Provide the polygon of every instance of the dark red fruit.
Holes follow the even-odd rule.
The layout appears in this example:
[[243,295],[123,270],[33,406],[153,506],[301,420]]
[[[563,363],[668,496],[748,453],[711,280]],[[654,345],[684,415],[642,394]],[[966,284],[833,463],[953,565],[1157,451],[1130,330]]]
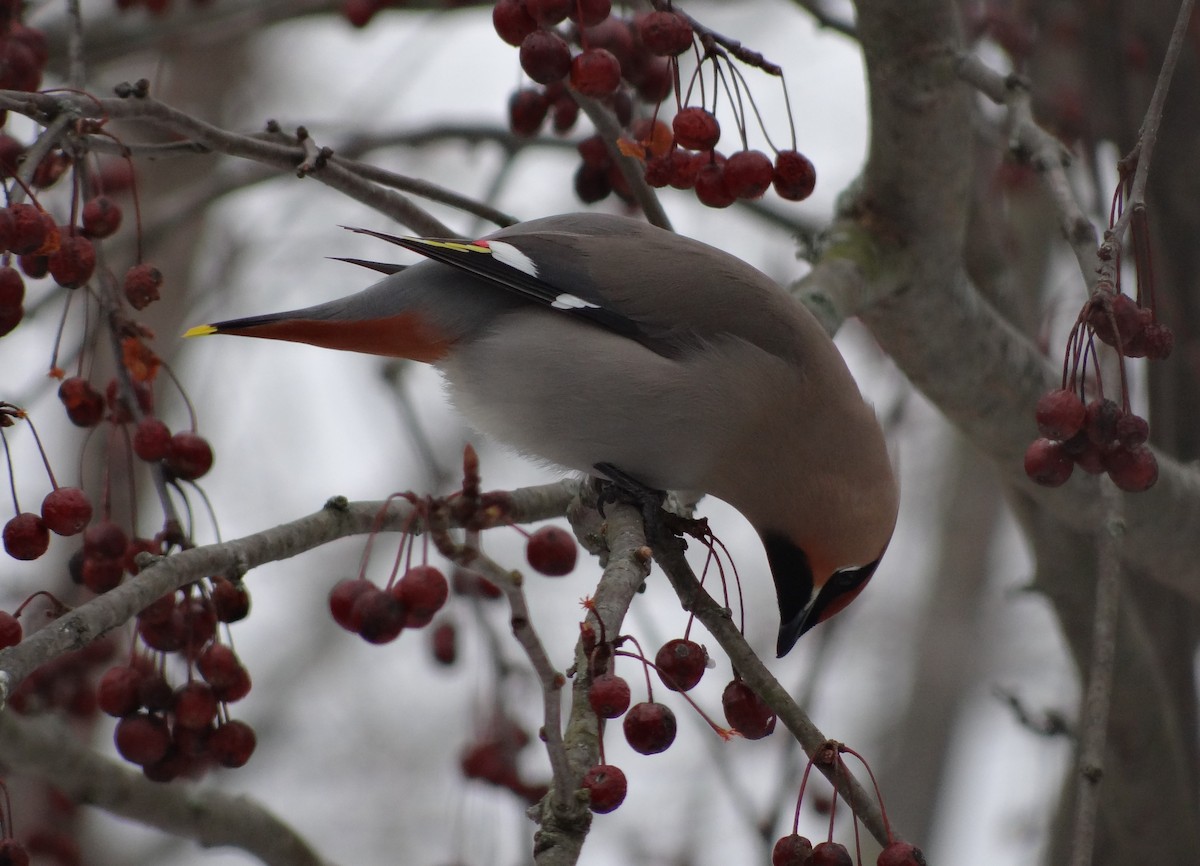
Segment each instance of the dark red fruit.
[[11,837],[0,840],[0,863],[4,866],[29,866],[30,860],[29,854],[24,846]]
[[0,307],[0,337],[12,332],[20,323],[24,316],[24,309],[20,306],[14,307]]
[[20,643],[23,637],[23,629],[18,619],[7,611],[0,611],[0,649],[14,646]]
[[637,21],[637,29],[642,42],[651,53],[661,56],[674,56],[684,52],[691,48],[693,40],[693,31],[689,22],[680,14],[667,11],[655,11],[639,17]]
[[1115,442],[1117,438],[1117,424],[1123,414],[1121,408],[1113,401],[1109,399],[1097,399],[1090,402],[1086,407],[1084,429],[1089,439],[1103,448]]
[[1151,322],[1146,326],[1143,337],[1145,356],[1152,360],[1163,360],[1170,356],[1174,342],[1173,331],[1167,326],[1157,322]]
[[377,589],[372,589],[361,594],[355,602],[350,616],[357,624],[357,632],[364,640],[374,644],[382,644],[394,640],[403,631],[406,613],[403,607],[391,593]]
[[1150,315],[1143,319],[1142,310],[1133,299],[1123,293],[1107,296],[1109,303],[1105,304],[1105,295],[1097,291],[1089,305],[1087,322],[1102,341],[1116,348],[1119,333],[1122,350],[1127,350],[1132,344],[1142,338],[1144,329],[1151,319]]
[[84,556],[82,563],[81,583],[94,593],[99,594],[109,591],[121,583],[124,572],[122,559],[100,556]]
[[156,462],[165,458],[170,448],[171,434],[166,424],[156,417],[146,416],[139,421],[132,436],[132,447],[135,454],[141,459],[148,462]]
[[492,15],[494,28],[503,41],[515,47],[521,45],[524,38],[538,29],[537,23],[527,10],[524,0],[499,0],[493,8]]
[[681,147],[691,150],[712,150],[720,139],[720,126],[715,116],[706,109],[699,107],[688,107],[680,110],[673,119],[672,126],[676,143]]
[[139,687],[142,677],[142,672],[128,666],[119,666],[108,669],[102,677],[97,687],[97,699],[100,709],[109,715],[120,718],[135,712],[140,708]]
[[25,295],[25,285],[19,271],[8,265],[0,267],[0,308],[16,308],[22,305]]
[[91,427],[97,425],[103,417],[105,405],[103,396],[86,380],[80,377],[73,377],[64,380],[60,385],[58,395],[66,410],[69,418],[76,425],[82,427]]
[[0,178],[10,178],[16,174],[22,157],[25,151],[25,145],[17,139],[6,133],[0,133]]
[[709,207],[716,208],[724,208],[729,206],[736,200],[730,193],[725,183],[724,172],[724,167],[721,162],[711,160],[700,168],[695,180],[695,192],[699,201]]
[[602,48],[589,48],[572,59],[570,70],[570,82],[572,87],[583,95],[594,98],[603,98],[616,92],[621,82],[621,70],[617,58],[610,52]]
[[166,754],[170,744],[170,734],[166,723],[160,716],[143,713],[137,713],[123,718],[117,723],[114,735],[114,739],[118,752],[128,761],[140,765],[152,764],[162,759]]
[[210,470],[213,462],[213,454],[210,446],[206,440],[197,434],[187,431],[182,431],[171,436],[166,457],[166,466],[176,477],[191,481],[200,478]]
[[813,851],[813,846],[807,838],[794,833],[778,839],[773,849],[772,856],[772,866],[806,866]]
[[131,267],[126,273],[123,283],[123,291],[126,299],[134,309],[141,310],[160,298],[159,290],[163,282],[163,277],[161,271],[152,265],[145,263]]
[[814,165],[802,154],[793,150],[778,151],[775,159],[772,183],[777,194],[782,198],[793,201],[801,201],[809,197],[815,188],[816,176]]
[[626,740],[633,749],[641,754],[648,755],[660,753],[668,748],[675,738],[677,725],[673,712],[666,706],[660,703],[647,701],[636,704],[624,715],[623,726]]
[[1028,476],[1037,483],[1049,487],[1061,486],[1069,479],[1074,465],[1072,459],[1065,449],[1063,443],[1043,438],[1039,438],[1030,444],[1025,454],[1024,467]]
[[574,537],[568,531],[556,526],[545,526],[533,533],[527,541],[526,554],[530,566],[540,573],[547,576],[563,576],[570,573],[576,565],[578,548]]
[[35,560],[45,553],[49,545],[49,531],[41,517],[30,512],[25,512],[15,516],[6,523],[2,532],[3,545],[7,553],[15,559],[26,561]]
[[1070,439],[1083,428],[1087,409],[1078,395],[1073,391],[1065,389],[1057,389],[1044,394],[1038,401],[1035,412],[1039,432],[1045,437],[1064,441]]
[[120,226],[122,215],[121,209],[107,196],[101,195],[87,201],[82,210],[81,221],[83,234],[91,238],[106,238],[115,233]]
[[453,622],[442,622],[433,629],[430,635],[430,644],[433,658],[439,663],[446,666],[453,666],[457,660],[457,628]]
[[1147,440],[1149,431],[1148,423],[1141,417],[1133,413],[1124,414],[1118,419],[1115,430],[1118,441],[1123,445],[1130,446],[1142,444]]
[[724,183],[729,194],[740,199],[753,199],[761,197],[771,185],[773,176],[773,169],[771,161],[764,153],[754,150],[745,150],[733,154],[727,160],[724,167]]
[[42,213],[36,206],[26,203],[10,205],[8,209],[13,219],[13,232],[9,247],[12,252],[20,256],[32,254],[39,251],[46,242],[48,232],[46,222],[43,218]]
[[195,731],[207,729],[216,718],[218,703],[211,687],[206,683],[199,681],[192,681],[175,690],[172,709],[176,725],[186,729]]
[[571,66],[571,56],[569,46],[555,33],[548,30],[535,30],[521,41],[519,54],[521,66],[533,81],[542,84],[548,84],[562,80],[569,74]]
[[523,137],[531,137],[537,134],[545,120],[549,107],[549,102],[543,92],[536,88],[521,88],[511,95],[508,106],[510,128],[514,134]]
[[244,669],[233,650],[225,644],[212,643],[201,652],[196,661],[197,669],[203,678],[214,688],[214,692],[236,689],[242,681]]
[[608,197],[612,192],[612,186],[610,181],[608,167],[600,168],[581,163],[574,176],[573,183],[575,193],[580,201],[586,204],[596,203]]
[[612,161],[610,153],[602,136],[595,134],[580,141],[576,147],[581,157],[583,164],[600,169],[607,169]]
[[598,717],[609,719],[617,718],[629,708],[631,697],[629,683],[621,677],[613,674],[604,674],[594,679],[589,688],[588,695],[589,704]]
[[329,605],[333,619],[343,628],[352,632],[357,632],[358,625],[353,619],[353,609],[356,602],[361,595],[370,591],[379,589],[371,581],[364,579],[345,579],[337,583],[330,592]]
[[570,96],[563,94],[554,100],[551,105],[551,124],[553,131],[557,134],[564,135],[571,131],[577,121],[580,109],[578,105]]
[[570,9],[574,4],[576,0],[525,0],[525,6],[529,15],[542,27],[552,27],[565,20]]
[[627,781],[623,772],[617,766],[601,764],[589,768],[582,781],[582,789],[589,791],[589,807],[594,813],[603,814],[611,812],[621,805],[627,794]]
[[124,555],[128,542],[127,535],[119,525],[110,520],[102,520],[87,528],[83,538],[83,548],[85,556],[89,556],[119,559]]
[[95,270],[96,258],[95,248],[91,240],[81,235],[64,232],[59,248],[49,255],[48,260],[49,272],[58,284],[66,288],[79,288],[90,279]]
[[675,691],[688,691],[696,685],[702,677],[708,661],[707,651],[700,645],[687,639],[672,639],[661,647],[655,657],[655,662],[660,678],[666,687]]
[[240,621],[249,615],[251,604],[250,595],[243,582],[239,580],[234,581],[221,577],[212,578],[212,586],[210,592],[210,598],[216,618],[222,623],[231,623]]
[[1157,461],[1153,452],[1144,445],[1125,446],[1121,445],[1104,455],[1105,467],[1110,478],[1119,488],[1128,492],[1142,492],[1153,486],[1157,482],[1159,471]]
[[808,862],[809,866],[854,866],[854,862],[847,848],[840,843],[826,841],[815,846]]
[[441,571],[435,567],[427,565],[420,565],[409,569],[392,588],[392,594],[404,609],[404,619],[403,623],[405,627],[420,628],[428,624],[436,613],[444,606],[449,594],[449,585]]
[[749,685],[739,679],[734,679],[725,688],[722,695],[722,705],[728,725],[744,738],[752,740],[760,739],[772,733],[776,724],[776,715]]
[[246,723],[236,720],[231,720],[220,725],[213,731],[208,740],[208,749],[213,758],[221,765],[228,768],[236,768],[246,765],[256,746],[256,736],[252,728]]
[[59,487],[52,491],[44,498],[41,509],[42,518],[47,528],[61,536],[72,536],[84,530],[92,516],[92,504],[84,492],[77,487]]
[[926,866],[926,861],[922,851],[916,846],[908,842],[896,840],[884,847],[877,859],[876,866]]
[[571,0],[568,11],[568,17],[573,21],[581,24],[585,27],[593,27],[606,20],[611,12],[611,0]]

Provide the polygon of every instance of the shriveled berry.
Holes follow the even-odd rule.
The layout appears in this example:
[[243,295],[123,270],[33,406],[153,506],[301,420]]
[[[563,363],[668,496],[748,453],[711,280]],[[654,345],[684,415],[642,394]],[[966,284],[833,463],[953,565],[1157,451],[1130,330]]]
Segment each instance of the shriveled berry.
[[660,648],[655,657],[655,662],[660,678],[666,687],[674,691],[688,691],[696,685],[702,677],[708,661],[707,651],[700,645],[690,640],[678,638],[669,641]]
[[251,757],[256,746],[256,736],[251,726],[238,720],[230,720],[220,725],[213,731],[208,740],[208,749],[213,758],[221,765],[228,768],[237,768],[245,765]]
[[1087,321],[1097,335],[1103,342],[1116,347],[1119,335],[1123,350],[1139,339],[1148,321],[1141,313],[1141,309],[1133,299],[1123,293],[1108,295],[1102,292],[1096,292],[1089,303]]
[[6,523],[2,532],[3,545],[7,553],[15,559],[26,561],[35,560],[45,553],[49,545],[49,531],[41,517],[31,512],[25,512],[15,516]]
[[825,841],[815,846],[808,862],[809,866],[854,866],[854,862],[846,846],[835,842]]
[[1145,356],[1152,360],[1164,360],[1169,357],[1173,348],[1174,340],[1173,332],[1169,327],[1158,322],[1152,322],[1146,326],[1143,338],[1145,349]]
[[0,649],[14,646],[20,643],[23,637],[23,629],[18,619],[6,611],[0,611]]
[[1030,444],[1024,456],[1024,467],[1028,476],[1037,483],[1049,487],[1061,486],[1068,480],[1072,472],[1074,463],[1061,442],[1040,438]]
[[693,30],[689,22],[679,13],[667,11],[656,11],[640,16],[637,20],[638,33],[642,42],[651,53],[661,56],[674,56],[684,52],[691,48],[693,40]]
[[876,866],[926,866],[926,860],[921,849],[911,843],[900,840],[896,840],[889,843],[880,853],[876,862]]
[[166,424],[158,418],[151,416],[146,416],[139,421],[135,428],[132,438],[132,447],[135,454],[141,459],[148,462],[156,462],[165,458],[168,453],[172,436],[170,431]]
[[514,92],[510,97],[508,105],[509,119],[509,126],[514,134],[523,137],[531,137],[537,134],[545,120],[549,109],[549,102],[542,90],[537,88],[523,88]]
[[139,765],[151,764],[162,759],[166,754],[170,744],[170,736],[166,722],[159,716],[140,712],[122,718],[117,724],[114,735],[114,740],[118,751],[126,760]]
[[91,519],[93,510],[90,500],[81,489],[74,487],[59,487],[52,491],[44,498],[41,509],[43,519],[48,529],[62,536],[71,536],[83,531]]
[[88,200],[82,209],[81,222],[83,234],[91,238],[105,238],[110,236],[118,230],[122,217],[122,212],[119,206],[106,196],[101,195]]
[[404,627],[423,628],[444,605],[449,595],[449,586],[445,577],[439,569],[428,564],[411,567],[392,588],[392,594],[404,609]]
[[1142,492],[1153,486],[1157,482],[1159,471],[1157,461],[1153,452],[1145,445],[1124,446],[1119,445],[1104,455],[1105,468],[1110,478],[1120,489],[1130,492]]
[[621,82],[621,70],[617,58],[610,52],[602,48],[589,48],[573,58],[570,69],[570,82],[572,87],[583,95],[594,98],[603,98],[616,92]]
[[1103,448],[1115,442],[1117,438],[1117,424],[1123,413],[1120,407],[1113,401],[1109,399],[1097,399],[1089,402],[1085,410],[1085,419],[1084,428],[1087,435],[1090,440]]
[[815,188],[816,176],[814,165],[804,155],[794,150],[785,150],[777,153],[775,160],[772,182],[776,192],[782,198],[793,201],[801,201],[809,197]]
[[524,38],[538,29],[537,23],[527,10],[524,0],[498,0],[492,11],[492,18],[494,28],[503,41],[515,47],[520,46]]
[[134,309],[141,310],[160,298],[160,289],[163,282],[163,277],[161,271],[153,265],[146,263],[141,263],[130,268],[126,273],[123,283],[123,292],[127,300]]
[[521,41],[519,54],[521,66],[529,77],[537,83],[544,84],[561,81],[569,74],[571,66],[571,51],[561,37],[549,30],[535,30]]
[[679,110],[671,122],[676,143],[681,147],[691,150],[712,150],[720,139],[720,126],[715,116],[706,109],[699,107],[689,107]]
[[103,396],[86,380],[80,377],[72,377],[64,380],[60,385],[58,395],[66,410],[69,418],[76,425],[82,427],[92,427],[99,423],[103,416],[105,405]]
[[776,715],[754,690],[742,680],[734,678],[725,688],[722,694],[722,705],[727,723],[744,738],[754,740],[763,738],[772,733],[776,724]]
[[563,576],[570,573],[575,567],[578,549],[574,537],[568,531],[556,526],[544,526],[529,536],[526,546],[526,556],[530,566],[540,573],[549,576]]
[[187,431],[181,431],[172,436],[169,443],[166,458],[166,467],[177,477],[187,480],[195,480],[206,474],[211,468],[213,461],[213,454],[210,446],[206,440],[197,434]]
[[13,222],[13,232],[9,247],[12,252],[20,256],[32,254],[40,250],[46,242],[48,232],[46,223],[40,210],[32,204],[22,203],[8,206]]
[[641,754],[648,755],[660,753],[667,749],[675,739],[677,726],[676,719],[670,708],[660,703],[647,701],[636,704],[626,713],[623,722],[623,727],[627,742],[633,749]]
[[589,792],[589,807],[594,813],[603,814],[611,812],[621,805],[627,794],[627,781],[623,771],[614,765],[600,764],[589,768],[582,781],[582,788]]
[[775,843],[772,853],[772,866],[806,866],[813,851],[813,847],[810,840],[803,836],[794,833],[787,836],[782,837]]
[[1064,441],[1070,439],[1083,428],[1086,415],[1086,407],[1076,392],[1066,389],[1057,389],[1044,394],[1037,402],[1035,416],[1039,431],[1044,437]]
[[109,715],[120,718],[136,711],[141,707],[139,696],[139,685],[143,676],[141,672],[131,666],[116,666],[106,671],[97,686],[97,699],[100,709]]
[[592,681],[588,693],[589,704],[598,717],[609,719],[616,718],[623,714],[630,706],[631,694],[628,682],[623,678],[614,674],[603,674]]
[[736,198],[743,199],[753,199],[761,197],[771,185],[773,176],[773,167],[769,158],[762,152],[755,150],[744,150],[729,156],[724,167],[724,182],[728,193]]

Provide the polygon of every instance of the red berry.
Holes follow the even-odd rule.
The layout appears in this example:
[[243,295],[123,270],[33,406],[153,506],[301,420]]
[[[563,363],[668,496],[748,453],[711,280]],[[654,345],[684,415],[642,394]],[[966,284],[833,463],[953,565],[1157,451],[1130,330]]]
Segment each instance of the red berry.
[[526,554],[530,566],[543,575],[556,577],[568,574],[573,570],[576,564],[578,548],[574,537],[568,531],[556,526],[545,526],[533,533],[527,541]]
[[1024,467],[1028,476],[1037,483],[1049,487],[1062,486],[1069,478],[1073,469],[1072,459],[1065,449],[1062,443],[1040,437],[1029,445],[1024,458]]
[[23,637],[23,629],[18,619],[14,616],[5,611],[0,611],[0,649],[14,646],[20,643]]
[[23,306],[9,307],[0,306],[0,337],[12,332],[22,321],[24,314]]
[[12,178],[17,172],[20,160],[25,151],[25,145],[17,139],[6,133],[0,133],[0,178]]
[[720,139],[720,127],[716,118],[712,113],[701,107],[688,107],[680,110],[673,118],[672,125],[676,143],[681,147],[691,150],[712,150]]
[[441,571],[435,567],[427,565],[411,567],[392,588],[391,593],[404,608],[404,627],[421,628],[428,624],[436,613],[444,606],[449,594],[449,585]]
[[355,602],[351,614],[352,620],[357,623],[356,631],[364,640],[374,644],[382,644],[394,640],[403,631],[406,613],[403,607],[391,593],[374,588],[361,594]]
[[608,167],[600,168],[581,163],[574,176],[573,183],[575,192],[580,201],[586,204],[591,204],[607,198],[612,192],[612,187],[609,177]]
[[92,516],[92,504],[84,492],[77,487],[59,487],[52,491],[44,498],[41,509],[43,521],[50,530],[62,536],[72,536],[84,530]]
[[711,160],[700,168],[696,178],[695,187],[695,193],[700,202],[709,207],[716,208],[724,208],[730,206],[735,199],[726,187],[724,175],[724,166],[720,161]]
[[32,204],[20,203],[8,207],[13,221],[13,233],[9,246],[10,250],[20,256],[32,254],[39,251],[46,242],[48,233],[47,225],[40,210]]
[[617,766],[601,764],[589,768],[582,781],[582,788],[589,792],[589,807],[594,813],[603,814],[611,812],[621,805],[627,794],[627,781],[623,772]]
[[688,691],[696,685],[702,677],[708,661],[707,651],[700,645],[687,639],[672,639],[661,647],[655,657],[655,662],[660,678],[666,687],[674,691]]
[[773,849],[772,856],[772,866],[807,866],[814,847],[807,838],[794,833],[778,839]]
[[126,273],[123,283],[123,291],[126,299],[134,309],[141,310],[160,298],[159,290],[164,280],[161,271],[152,265],[145,263],[131,267]]
[[182,686],[174,692],[172,710],[175,722],[180,727],[191,730],[203,730],[208,728],[216,718],[218,703],[211,686],[203,682],[194,680]]
[[82,210],[81,221],[83,234],[91,238],[107,238],[116,232],[120,226],[122,215],[121,209],[107,196],[101,195],[87,201]]
[[673,712],[665,705],[649,701],[636,704],[626,714],[622,723],[627,742],[633,749],[641,754],[648,755],[660,753],[668,748],[675,738],[677,725]]
[[620,85],[621,71],[619,63],[613,54],[602,48],[589,48],[572,59],[570,70],[570,85],[581,94],[594,98],[601,98],[614,94]]
[[1086,415],[1086,409],[1080,397],[1073,391],[1065,389],[1057,389],[1044,394],[1038,401],[1035,412],[1039,432],[1045,437],[1063,441],[1070,439],[1083,428]]
[[58,395],[66,410],[69,418],[76,425],[82,427],[91,427],[97,425],[103,417],[105,405],[103,396],[86,380],[80,377],[73,377],[64,380],[60,385]]
[[553,101],[551,107],[551,125],[554,132],[561,135],[568,133],[574,127],[579,115],[579,106],[572,98],[564,93]]
[[233,650],[225,644],[213,643],[205,648],[196,659],[197,669],[201,675],[213,688],[215,692],[225,692],[236,689],[246,677],[245,670]]
[[840,843],[831,842],[827,841],[820,843],[814,847],[808,862],[809,866],[854,866],[854,862],[847,848]]
[[1146,326],[1144,334],[1145,353],[1146,357],[1152,360],[1163,360],[1169,357],[1173,348],[1174,338],[1172,330],[1167,326],[1157,322],[1151,322]]
[[510,96],[508,107],[510,128],[515,135],[523,137],[531,137],[537,134],[545,120],[549,107],[549,102],[542,90],[535,88],[521,88]]
[[377,0],[342,0],[340,10],[344,18],[356,28],[364,28],[382,8],[381,2]]
[[110,520],[102,520],[87,528],[83,538],[83,549],[86,556],[120,559],[124,555],[128,542],[127,535],[119,525]]
[[752,150],[744,150],[731,155],[727,160],[724,167],[724,182],[728,193],[736,198],[745,199],[753,199],[761,197],[771,185],[773,176],[773,168],[770,159],[760,151]]
[[492,16],[494,28],[503,41],[514,46],[520,46],[525,37],[537,30],[537,23],[527,10],[524,0],[499,0],[493,8]]
[[588,137],[579,142],[577,149],[581,157],[583,164],[600,169],[607,169],[612,160],[603,137],[597,134]]
[[0,308],[13,308],[22,306],[25,295],[25,286],[19,271],[10,266],[6,265],[0,268]]
[[140,712],[122,718],[117,724],[114,735],[114,740],[118,751],[126,760],[139,765],[151,764],[160,760],[166,755],[170,742],[169,730],[165,721],[159,716]]
[[1088,312],[1087,321],[1101,341],[1116,347],[1118,332],[1123,350],[1127,350],[1140,337],[1149,319],[1142,317],[1141,309],[1133,299],[1123,293],[1109,294],[1097,291],[1087,305]]
[[588,696],[589,704],[598,717],[609,719],[617,718],[629,708],[631,697],[629,683],[621,677],[613,674],[604,674],[594,679],[589,687]]
[[330,592],[329,601],[330,610],[333,618],[340,626],[348,631],[357,632],[357,624],[353,618],[353,607],[360,596],[369,591],[378,589],[371,581],[364,579],[345,579],[337,583]]
[[651,53],[661,56],[674,56],[684,52],[691,48],[693,40],[693,31],[689,22],[680,14],[667,11],[655,11],[639,17],[637,21],[637,29],[642,42]]
[[171,434],[166,424],[156,417],[146,416],[139,421],[135,428],[132,438],[132,447],[135,454],[141,459],[148,462],[156,462],[165,458],[170,448]]
[[794,150],[785,150],[777,153],[773,173],[773,185],[777,194],[782,198],[793,201],[801,201],[809,197],[815,188],[816,178],[815,167],[804,155]]
[[673,135],[671,130],[662,120],[653,120],[649,118],[641,118],[633,122],[631,129],[632,136],[646,151],[649,156],[654,157],[662,156],[672,151]]
[[208,751],[218,763],[227,768],[236,768],[246,765],[256,746],[256,736],[252,728],[246,723],[236,720],[232,720],[219,725],[212,733],[208,741]]
[[30,858],[24,846],[11,837],[0,840],[0,863],[4,866],[29,866]]
[[727,723],[744,738],[753,740],[760,739],[772,733],[776,724],[776,715],[749,685],[740,679],[734,679],[725,688],[722,695],[722,705]]
[[241,580],[234,581],[221,577],[211,578],[212,585],[210,593],[210,598],[216,618],[221,622],[228,623],[240,621],[248,615],[251,605],[250,594]]
[[912,843],[898,840],[891,842],[882,850],[877,859],[876,866],[926,866],[926,861],[922,851]]
[[611,12],[611,0],[571,0],[568,11],[568,17],[573,21],[581,24],[585,27],[593,27],[606,20]]
[[119,666],[108,669],[102,677],[97,687],[97,698],[100,709],[109,715],[120,718],[135,712],[141,707],[139,696],[139,685],[143,676],[141,672],[130,666]]
[[576,0],[525,0],[525,6],[529,15],[542,27],[552,27],[563,21]]
[[1104,459],[1106,471],[1114,483],[1123,490],[1130,492],[1142,492],[1153,486],[1157,482],[1159,471],[1157,461],[1153,452],[1144,445],[1125,446],[1121,444],[1105,454]]
[[519,54],[521,66],[529,77],[537,83],[546,84],[561,81],[569,74],[571,66],[571,51],[561,37],[549,30],[535,30],[521,41]]
[[457,628],[453,622],[442,622],[431,631],[430,642],[433,657],[439,663],[448,667],[456,663],[457,657]]
[[183,431],[173,435],[169,443],[166,458],[166,467],[177,477],[191,481],[200,478],[210,470],[213,462],[213,454],[210,446],[204,438],[192,432]]
[[88,589],[97,594],[102,594],[111,590],[121,583],[124,571],[122,559],[99,556],[83,556],[81,581]]
[[1124,414],[1118,419],[1115,430],[1118,441],[1124,445],[1129,446],[1142,444],[1147,440],[1149,431],[1148,423],[1141,417],[1133,413]]
[[45,553],[49,545],[49,531],[41,517],[28,511],[11,518],[5,525],[2,532],[3,545],[7,553],[15,559],[26,561],[35,560]]
[[1117,438],[1117,424],[1123,413],[1120,407],[1113,401],[1109,399],[1090,401],[1085,410],[1085,421],[1084,428],[1090,440],[1103,448],[1115,442]]

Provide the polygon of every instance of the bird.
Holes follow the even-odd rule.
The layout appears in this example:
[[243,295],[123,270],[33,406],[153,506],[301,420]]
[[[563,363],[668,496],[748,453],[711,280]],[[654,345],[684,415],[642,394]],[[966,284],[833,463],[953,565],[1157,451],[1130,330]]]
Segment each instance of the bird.
[[778,658],[789,652],[802,634],[848,606],[875,573],[894,532],[899,506],[898,489],[883,430],[829,335],[808,309],[768,276],[730,253],[634,218],[594,213],[568,213],[521,222],[474,240],[401,237],[355,228],[425,257],[412,266],[344,259],[384,273],[383,279],[353,295],[302,309],[217,322],[192,328],[184,336],[227,334],[289,341],[430,363],[441,371],[452,401],[474,427],[528,456],[580,473],[622,475],[651,490],[709,494],[733,506],[756,529],[765,550],[779,607]]

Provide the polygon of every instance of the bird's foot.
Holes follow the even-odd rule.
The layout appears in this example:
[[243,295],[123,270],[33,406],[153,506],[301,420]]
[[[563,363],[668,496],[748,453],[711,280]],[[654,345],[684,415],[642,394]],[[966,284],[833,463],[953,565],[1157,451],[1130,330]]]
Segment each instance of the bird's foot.
[[640,508],[646,528],[647,536],[654,537],[665,524],[663,519],[669,516],[663,508],[667,493],[648,486],[624,471],[610,463],[598,463],[593,467],[604,477],[597,477],[598,489],[597,507],[603,517],[606,504],[626,501]]

